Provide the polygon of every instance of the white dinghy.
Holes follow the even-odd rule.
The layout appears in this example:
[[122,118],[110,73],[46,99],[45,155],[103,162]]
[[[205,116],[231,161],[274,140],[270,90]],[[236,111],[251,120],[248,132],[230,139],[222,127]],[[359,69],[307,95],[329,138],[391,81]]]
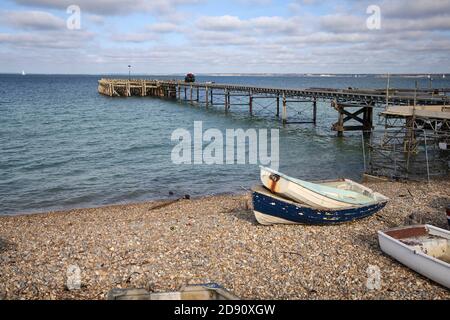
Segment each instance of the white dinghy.
[[340,209],[352,207],[360,207],[374,205],[380,203],[385,203],[390,199],[366,187],[351,180],[346,179],[316,183],[309,182],[293,178],[266,167],[261,167],[261,180],[264,186],[273,193],[300,203],[306,204],[315,208],[324,209]]
[[379,243],[382,251],[411,269],[450,289],[450,231],[442,229],[429,225],[418,225],[414,226],[401,227],[378,232]]

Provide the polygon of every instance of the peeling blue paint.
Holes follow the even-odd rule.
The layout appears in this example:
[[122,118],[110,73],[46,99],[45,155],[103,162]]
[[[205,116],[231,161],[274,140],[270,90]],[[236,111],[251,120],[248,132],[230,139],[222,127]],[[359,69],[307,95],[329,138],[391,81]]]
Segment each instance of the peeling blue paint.
[[318,225],[329,224],[336,224],[354,221],[356,220],[365,218],[374,214],[384,208],[387,202],[383,202],[366,206],[335,210],[326,210],[326,211],[292,204],[264,194],[254,191],[253,194],[253,202],[254,210],[262,213],[293,222],[303,224],[314,224]]

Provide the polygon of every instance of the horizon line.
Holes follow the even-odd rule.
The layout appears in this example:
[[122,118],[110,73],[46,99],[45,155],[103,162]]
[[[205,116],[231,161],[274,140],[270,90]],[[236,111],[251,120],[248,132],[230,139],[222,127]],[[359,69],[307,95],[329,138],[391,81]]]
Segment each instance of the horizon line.
[[[240,76],[238,75],[247,76],[275,76],[279,75],[284,76],[325,76],[332,75],[330,76],[349,75],[366,75],[399,76],[423,76],[450,75],[450,73],[429,73],[425,72],[419,73],[331,73],[327,72],[321,73],[278,73],[264,72],[250,73],[228,72],[216,72],[212,73],[195,73],[196,76]],[[129,73],[27,73],[24,75],[84,75],[99,76],[106,75],[129,76]],[[131,74],[131,76],[185,76],[187,73],[134,73],[136,74]],[[0,75],[22,75],[22,72],[0,72]]]

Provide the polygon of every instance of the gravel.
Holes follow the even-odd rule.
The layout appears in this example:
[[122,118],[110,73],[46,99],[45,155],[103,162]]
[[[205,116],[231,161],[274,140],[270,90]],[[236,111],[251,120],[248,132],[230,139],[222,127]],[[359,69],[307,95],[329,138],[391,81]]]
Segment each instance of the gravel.
[[[450,291],[419,275],[386,256],[379,249],[376,231],[396,226],[420,222],[447,228],[445,208],[450,202],[450,181],[437,181],[430,184],[385,182],[366,185],[392,198],[387,207],[377,215],[354,223],[336,226],[288,226],[282,225],[267,227],[258,225],[251,210],[250,195],[217,196],[168,202],[163,201],[39,214],[0,217],[0,299],[103,299],[111,288],[144,288],[157,292],[178,290],[182,285],[217,282],[243,299],[450,299]],[[379,267],[381,272],[381,288],[371,290],[366,286],[369,266]],[[78,267],[81,275],[81,287],[75,290],[67,283],[69,266]]]

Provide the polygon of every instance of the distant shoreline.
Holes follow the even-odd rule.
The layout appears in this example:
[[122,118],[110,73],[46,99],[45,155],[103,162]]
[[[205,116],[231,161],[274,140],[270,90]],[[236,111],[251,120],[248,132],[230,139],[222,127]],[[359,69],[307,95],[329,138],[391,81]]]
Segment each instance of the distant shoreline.
[[[320,73],[196,73],[197,76],[226,77],[249,77],[247,76],[256,77],[347,77],[362,76],[387,77],[387,73]],[[103,76],[121,76],[128,77],[128,73],[104,73],[92,74],[88,73],[84,74],[70,73],[28,73],[23,77],[30,76]],[[410,74],[389,74],[390,77],[409,78],[428,78],[428,76],[441,78],[444,74],[447,77],[450,73],[412,73]],[[172,76],[183,77],[186,75],[182,73],[158,74],[137,73],[132,75],[140,77],[144,76],[149,77],[155,77],[159,76],[168,77]],[[17,75],[24,76],[20,73],[0,73],[0,75]]]

